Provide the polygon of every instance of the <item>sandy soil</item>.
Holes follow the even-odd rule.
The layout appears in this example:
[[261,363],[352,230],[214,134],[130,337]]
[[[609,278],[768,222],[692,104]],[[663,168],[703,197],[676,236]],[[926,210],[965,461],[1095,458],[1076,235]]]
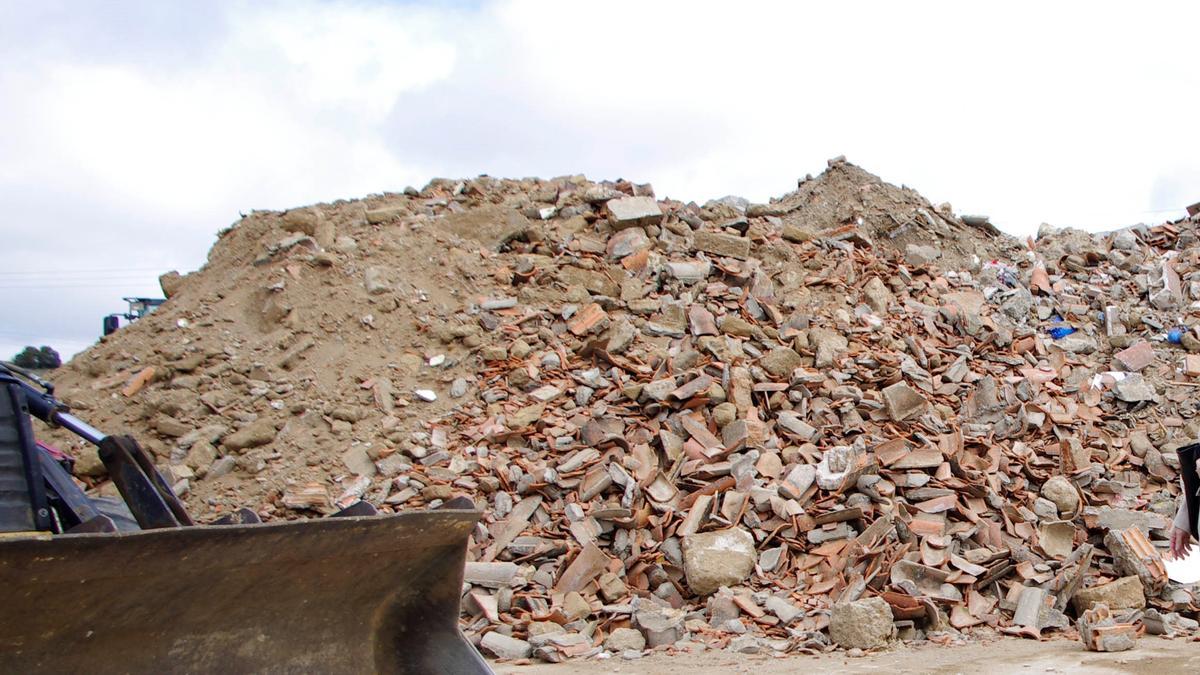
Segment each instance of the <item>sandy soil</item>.
[[557,665],[529,665],[491,664],[498,675],[540,675],[552,673],[628,673],[673,675],[677,674],[700,675],[720,673],[824,673],[953,674],[996,675],[1015,673],[1058,673],[1107,675],[1117,673],[1188,673],[1200,670],[1200,644],[1184,639],[1169,640],[1155,637],[1141,639],[1137,648],[1129,652],[1106,654],[1085,651],[1080,643],[1066,640],[1039,642],[1013,639],[956,647],[932,646],[914,649],[904,648],[851,659],[844,652],[814,657],[801,656],[777,657],[739,655],[722,652],[676,656],[655,655],[632,661],[616,659],[584,661]]

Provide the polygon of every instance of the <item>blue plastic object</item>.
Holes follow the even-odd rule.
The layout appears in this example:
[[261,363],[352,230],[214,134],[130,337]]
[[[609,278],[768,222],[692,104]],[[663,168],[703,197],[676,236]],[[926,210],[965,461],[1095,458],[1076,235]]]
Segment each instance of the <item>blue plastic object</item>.
[[1168,341],[1172,344],[1180,344],[1184,333],[1184,330],[1180,328],[1174,328],[1168,331],[1167,336]]
[[1078,330],[1076,328],[1069,326],[1054,326],[1049,328],[1047,332],[1053,339],[1057,340],[1072,334]]

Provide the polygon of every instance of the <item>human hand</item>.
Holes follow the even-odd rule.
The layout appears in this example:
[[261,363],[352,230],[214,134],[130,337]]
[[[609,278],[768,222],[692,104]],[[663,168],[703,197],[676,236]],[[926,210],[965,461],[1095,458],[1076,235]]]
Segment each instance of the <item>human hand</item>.
[[1170,551],[1173,559],[1178,560],[1184,558],[1189,554],[1192,547],[1191,538],[1191,534],[1186,530],[1175,527],[1172,531],[1170,538]]

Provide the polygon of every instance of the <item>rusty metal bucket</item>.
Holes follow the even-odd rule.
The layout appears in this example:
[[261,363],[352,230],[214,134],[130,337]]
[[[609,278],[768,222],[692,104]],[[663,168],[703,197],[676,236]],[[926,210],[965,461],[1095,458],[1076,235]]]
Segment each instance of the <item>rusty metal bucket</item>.
[[0,540],[0,672],[192,673],[490,673],[488,667],[457,627],[467,541],[479,514],[470,510],[440,510],[368,517],[353,517],[247,525],[181,527],[125,533],[80,534]]

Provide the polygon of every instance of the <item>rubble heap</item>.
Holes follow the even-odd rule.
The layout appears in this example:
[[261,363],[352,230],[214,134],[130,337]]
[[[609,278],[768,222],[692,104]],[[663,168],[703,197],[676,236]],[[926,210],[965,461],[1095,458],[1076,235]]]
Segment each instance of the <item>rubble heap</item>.
[[[1178,495],[1174,447],[1200,435],[1194,396],[1200,375],[1200,218],[1100,235],[1047,229],[1026,243],[1001,235],[982,218],[961,218],[841,160],[768,205],[730,197],[700,205],[656,199],[651,186],[568,177],[551,180],[434,180],[427,188],[281,212],[253,212],[222,234],[202,271],[163,277],[166,305],[74,359],[63,371],[59,392],[98,427],[139,435],[200,521],[248,504],[269,519],[324,514],[363,497],[386,511],[429,507],[465,494],[485,512],[470,545],[463,628],[497,657],[554,660],[611,652],[634,658],[647,649],[726,649],[748,653],[882,648],[897,639],[947,642],[998,633],[1032,636],[1072,631],[1075,616],[1134,625],[1150,614],[1161,631],[1193,629],[1194,596],[1166,579],[1161,556]],[[112,491],[94,454],[75,448],[94,491]]]

